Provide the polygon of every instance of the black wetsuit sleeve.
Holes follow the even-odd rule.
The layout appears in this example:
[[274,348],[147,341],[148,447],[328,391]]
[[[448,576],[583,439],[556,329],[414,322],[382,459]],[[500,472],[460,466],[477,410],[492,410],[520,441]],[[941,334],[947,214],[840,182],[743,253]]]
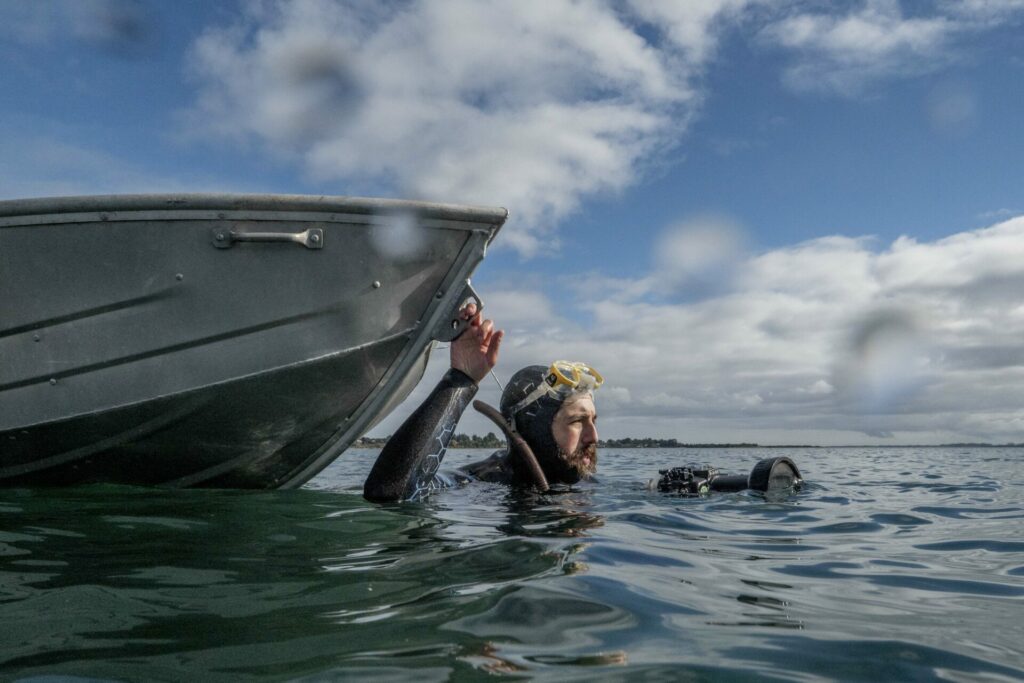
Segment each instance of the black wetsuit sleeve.
[[458,421],[478,389],[477,382],[459,370],[450,369],[430,395],[406,420],[385,445],[378,457],[364,485],[364,497],[374,501],[415,500],[430,490]]

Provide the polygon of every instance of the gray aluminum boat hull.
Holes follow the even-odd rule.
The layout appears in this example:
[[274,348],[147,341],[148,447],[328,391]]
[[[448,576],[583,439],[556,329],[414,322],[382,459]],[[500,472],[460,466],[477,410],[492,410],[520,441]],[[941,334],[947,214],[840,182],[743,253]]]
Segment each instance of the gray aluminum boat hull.
[[506,216],[505,210],[385,200],[271,195],[141,195],[0,201],[0,485],[68,485],[90,482],[240,488],[289,488],[308,481],[402,401],[422,375],[433,341],[451,339],[458,308],[472,293],[468,280]]

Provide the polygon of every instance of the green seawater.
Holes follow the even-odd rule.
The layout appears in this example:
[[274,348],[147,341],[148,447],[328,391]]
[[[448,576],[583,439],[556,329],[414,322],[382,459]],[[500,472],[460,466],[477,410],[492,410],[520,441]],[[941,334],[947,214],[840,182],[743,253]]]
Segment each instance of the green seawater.
[[[443,491],[422,503],[380,506],[362,500],[359,489],[377,451],[350,451],[301,491],[186,491],[100,486],[70,489],[0,490],[0,681],[170,681],[493,680],[497,679],[687,681],[1024,681],[1024,448],[817,449],[608,450],[600,454],[600,482],[544,496],[481,483]],[[760,457],[793,456],[808,482],[801,490],[768,497],[748,492],[681,498],[644,489],[658,469],[702,460],[732,472],[746,472]],[[488,453],[453,450],[445,465],[457,465]]]

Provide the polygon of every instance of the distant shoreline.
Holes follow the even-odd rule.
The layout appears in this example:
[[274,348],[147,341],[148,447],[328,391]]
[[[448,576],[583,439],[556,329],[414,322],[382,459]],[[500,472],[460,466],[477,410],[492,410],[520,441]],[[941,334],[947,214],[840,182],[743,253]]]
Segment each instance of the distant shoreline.
[[[1024,443],[1007,443],[999,444],[975,442],[932,444],[854,444],[827,446],[804,444],[763,445],[755,443],[681,443],[675,439],[627,438],[598,441],[598,447],[603,448],[630,448],[687,449],[821,449],[832,448],[841,449],[864,448],[1024,448]],[[456,434],[449,445],[449,449],[492,448],[503,448],[505,444],[504,439],[497,438],[492,432],[484,436]],[[364,437],[353,443],[354,447],[375,448],[383,447],[390,437]]]

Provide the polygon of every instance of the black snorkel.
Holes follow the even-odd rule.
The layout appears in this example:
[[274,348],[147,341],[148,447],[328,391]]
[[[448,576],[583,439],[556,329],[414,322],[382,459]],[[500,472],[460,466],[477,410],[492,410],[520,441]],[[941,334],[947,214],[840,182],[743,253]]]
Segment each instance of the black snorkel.
[[749,489],[762,492],[779,491],[801,486],[802,478],[797,466],[790,458],[782,456],[760,460],[752,469],[749,475],[734,475],[720,474],[717,468],[706,465],[693,464],[659,471],[660,476],[657,482],[657,488],[659,492],[689,495],[699,495],[714,491],[735,492]]
[[542,492],[548,491],[549,487],[546,477],[533,451],[523,438],[516,431],[512,430],[499,411],[484,402],[477,400],[472,403],[476,410],[493,421],[503,433],[506,439],[510,456],[509,461],[518,479],[527,482]]

